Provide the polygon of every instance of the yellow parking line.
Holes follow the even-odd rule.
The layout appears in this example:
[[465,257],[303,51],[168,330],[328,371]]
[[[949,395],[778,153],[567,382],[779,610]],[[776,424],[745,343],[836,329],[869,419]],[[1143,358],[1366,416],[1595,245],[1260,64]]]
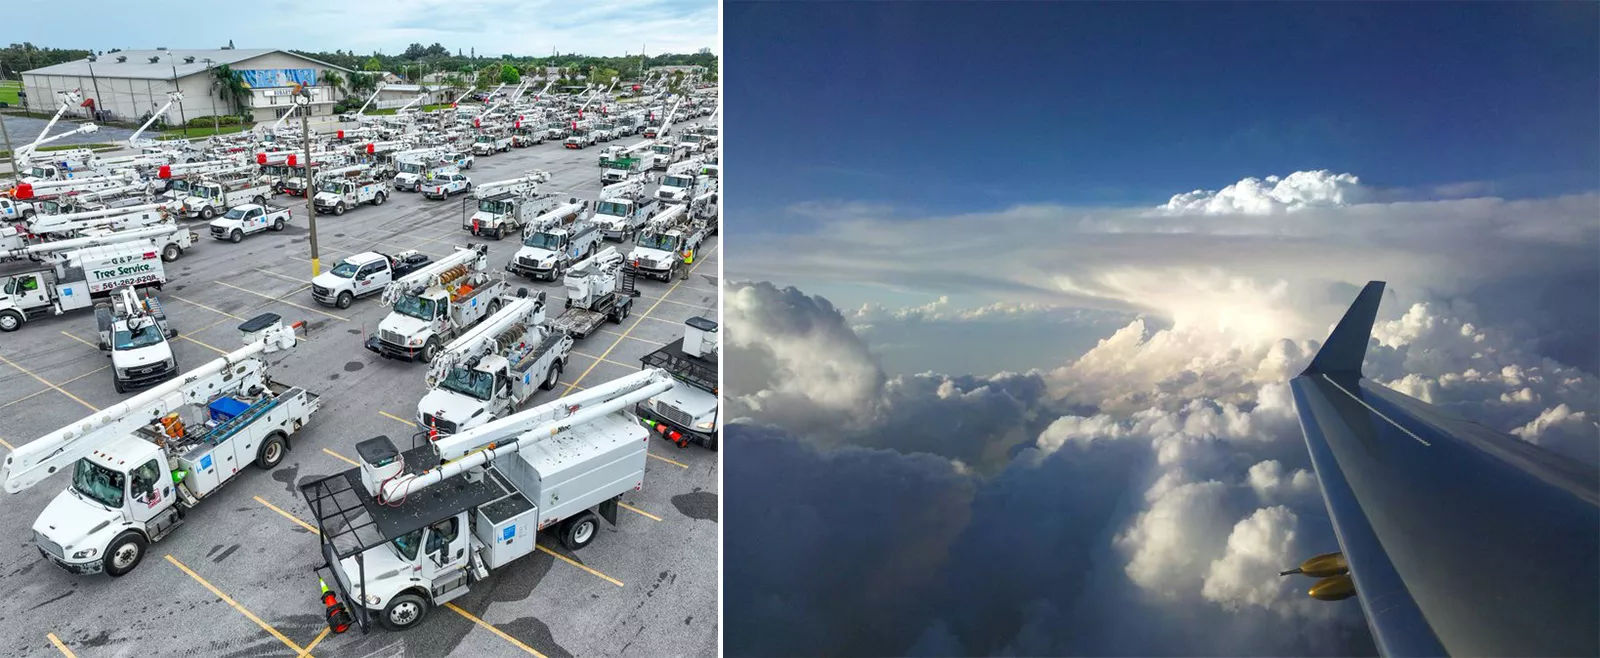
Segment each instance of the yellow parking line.
[[[669,303],[676,304],[693,308],[702,308],[702,304],[693,304],[666,299],[664,294],[662,298],[654,298],[658,301],[663,301]],[[649,299],[651,298],[645,297]]]
[[445,607],[449,608],[471,621],[485,628],[505,640],[515,645],[530,654],[542,658],[548,657],[492,625],[469,613],[452,602],[446,602]]
[[194,343],[225,355],[230,353],[229,352],[195,339],[193,339],[184,334],[180,334],[178,338]]
[[671,459],[659,456],[653,453],[647,452],[648,456],[686,469],[690,467],[688,465]]
[[0,437],[0,446],[3,446],[9,450],[15,450],[14,446]]
[[379,414],[388,418],[408,425],[414,428],[417,427],[416,423],[388,413],[384,411],[378,411]]
[[220,599],[225,602],[272,635],[299,655],[305,655],[307,651],[289,639],[276,629],[239,604],[168,553],[165,559],[188,575]]
[[187,303],[239,321],[245,321],[245,318],[193,301],[174,294],[169,296]]
[[[46,388],[35,392],[7,403],[0,405],[0,409],[15,405],[36,396],[50,391],[52,389]],[[62,382],[62,385],[69,384],[109,368],[110,366],[102,366],[84,374]]]
[[[268,295],[250,290],[221,281],[214,281],[214,283],[260,297],[324,315],[342,321],[349,322],[348,318],[343,317],[314,308],[295,303],[282,298]],[[284,297],[300,292],[309,287],[307,286],[285,294]]]
[[18,370],[62,394],[95,411],[100,409],[75,395],[48,381],[29,370],[20,366],[0,354],[0,361]]
[[353,466],[360,466],[360,464],[326,448],[322,448],[323,452],[335,457],[346,462]]
[[297,517],[275,506],[258,496],[253,496],[254,500],[282,516],[315,533],[320,535],[319,530],[306,522],[301,520]]
[[296,658],[308,658],[311,652],[321,641],[327,637],[331,629],[326,627],[324,627],[319,634]]
[[572,349],[571,354],[601,361],[628,368],[633,368],[634,366],[582,352]]
[[76,658],[76,655],[53,633],[47,633],[47,637],[62,654],[68,658]]
[[619,587],[625,586],[622,581],[618,580],[554,551],[541,544],[535,546],[540,550],[572,565],[590,573]]
[[658,522],[662,521],[662,518],[639,509],[625,503],[618,502],[618,506],[622,508],[631,511]]
[[97,345],[63,330],[60,333],[66,336],[97,350],[97,351],[101,348]]

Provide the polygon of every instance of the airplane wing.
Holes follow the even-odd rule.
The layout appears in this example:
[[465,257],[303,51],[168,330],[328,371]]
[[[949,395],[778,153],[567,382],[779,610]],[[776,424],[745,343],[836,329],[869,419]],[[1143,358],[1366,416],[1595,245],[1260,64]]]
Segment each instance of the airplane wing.
[[1362,377],[1361,369],[1385,283],[1373,281],[1364,288],[1307,369],[1290,382],[1299,419],[1341,551],[1308,560],[1305,567],[1287,572],[1324,577],[1309,593],[1315,598],[1346,599],[1352,586],[1382,655],[1600,656],[1600,479],[1595,468],[1460,418]]

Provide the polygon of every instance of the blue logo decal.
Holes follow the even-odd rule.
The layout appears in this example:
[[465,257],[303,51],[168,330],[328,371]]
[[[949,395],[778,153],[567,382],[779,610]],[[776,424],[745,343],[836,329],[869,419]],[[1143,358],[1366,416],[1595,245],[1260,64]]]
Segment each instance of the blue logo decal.
[[200,461],[200,465],[201,469],[208,469],[212,467],[213,460],[211,455],[207,454]]
[[514,524],[503,529],[501,540],[504,541],[509,541],[514,537],[516,528]]
[[527,384],[531,383],[531,374],[527,373],[525,373],[524,378],[524,383]]

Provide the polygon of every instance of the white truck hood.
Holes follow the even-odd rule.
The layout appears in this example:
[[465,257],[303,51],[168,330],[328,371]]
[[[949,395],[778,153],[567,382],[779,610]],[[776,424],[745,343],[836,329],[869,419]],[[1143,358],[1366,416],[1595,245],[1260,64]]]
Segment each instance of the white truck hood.
[[163,362],[171,356],[171,350],[169,344],[164,340],[157,344],[130,350],[115,350],[110,354],[114,367],[123,369],[136,367]]
[[517,253],[517,257],[543,262],[556,256],[556,252],[543,248],[523,246]]
[[420,175],[415,173],[407,172],[403,172],[395,175],[395,180],[407,183],[408,184],[413,183],[420,179]]
[[[718,406],[716,396],[692,385],[681,382],[670,390],[653,398],[657,404],[668,404],[691,416],[697,425],[708,422],[714,425]],[[696,427],[697,430],[707,431],[711,428]]]
[[671,257],[671,252],[653,248],[635,247],[629,255],[629,260],[663,261]]
[[214,227],[227,229],[242,228],[242,220],[223,218],[218,218],[209,222],[209,226]]
[[[80,498],[71,488],[62,491],[47,505],[33,525],[34,531],[62,547],[65,557],[71,561],[73,552],[90,548],[104,549],[111,539],[110,534],[120,531],[122,516],[120,510],[110,510],[96,502]],[[104,557],[96,554],[93,559]]]
[[459,431],[472,428],[485,423],[492,419],[485,402],[468,396],[444,389],[437,388],[429,391],[418,403],[419,429],[428,430],[426,426],[422,424],[421,414],[426,413],[431,414],[440,419],[455,422]]
[[393,332],[400,335],[415,338],[430,332],[430,323],[426,321],[396,312],[392,312],[379,322],[380,331]]
[[[392,544],[385,543],[368,550],[362,554],[365,565],[367,591],[363,591],[363,584],[361,580],[362,568],[358,566],[354,555],[341,560],[339,564],[346,581],[351,584],[351,595],[357,599],[356,603],[374,610],[381,610],[386,607],[390,598],[412,584],[413,565],[405,562],[395,554]],[[376,602],[363,600],[368,594],[377,598]]]
[[314,202],[336,203],[342,199],[341,195],[325,192],[317,192],[313,198]]
[[313,278],[312,283],[317,286],[332,290],[347,290],[352,288],[352,279],[341,277],[330,272],[324,272]]

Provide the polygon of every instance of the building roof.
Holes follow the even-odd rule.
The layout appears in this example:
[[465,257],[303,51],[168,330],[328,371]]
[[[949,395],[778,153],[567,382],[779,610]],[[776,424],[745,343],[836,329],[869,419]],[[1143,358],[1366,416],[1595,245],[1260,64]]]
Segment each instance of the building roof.
[[[34,75],[90,76],[92,68],[93,77],[171,80],[175,76],[183,77],[206,70],[210,67],[225,64],[229,65],[273,53],[280,53],[341,71],[346,69],[285,50],[277,49],[169,49],[165,50],[127,50],[99,55],[94,63],[81,59],[30,70],[23,73]],[[155,64],[150,61],[151,56],[160,58]],[[124,56],[127,60],[119,63],[116,58]],[[193,62],[185,62],[188,57],[194,57]]]

